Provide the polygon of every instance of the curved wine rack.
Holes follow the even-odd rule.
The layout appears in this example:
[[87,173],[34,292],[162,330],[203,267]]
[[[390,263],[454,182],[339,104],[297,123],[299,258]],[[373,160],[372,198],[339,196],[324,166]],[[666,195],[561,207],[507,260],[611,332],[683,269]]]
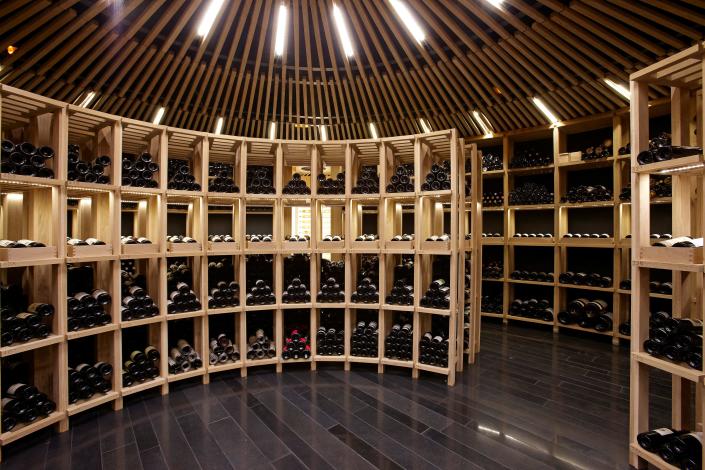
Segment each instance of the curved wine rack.
[[[51,302],[56,308],[49,337],[0,347],[3,370],[18,358],[29,365],[30,379],[58,405],[55,413],[0,434],[2,446],[55,423],[64,432],[70,416],[106,403],[119,410],[125,396],[156,388],[168,394],[170,383],[186,379],[208,381],[213,374],[240,369],[243,377],[251,367],[271,366],[279,373],[290,363],[309,363],[313,371],[320,362],[339,362],[346,370],[356,363],[376,364],[380,373],[387,367],[406,367],[415,379],[423,372],[442,374],[452,386],[466,354],[470,363],[478,349],[481,210],[477,195],[482,193],[477,147],[464,147],[455,130],[375,140],[305,142],[239,138],[231,136],[193,132],[126,119],[55,101],[4,85],[0,88],[1,138],[53,147],[57,156],[45,162],[55,179],[6,173],[1,174],[0,239],[34,239],[47,245],[45,250],[0,248],[0,280],[21,279],[29,300]],[[93,265],[96,285],[114,295],[108,309],[112,320],[104,326],[67,331],[67,269],[73,266]],[[109,392],[69,404],[67,371],[74,350],[91,350],[91,360],[111,362],[115,367]],[[157,316],[135,319],[121,318],[121,261],[132,260],[146,282],[148,293],[159,307]],[[232,279],[240,284],[237,307],[209,308],[209,260],[225,258],[232,263]],[[176,259],[181,260],[192,270],[192,287],[201,309],[168,314],[167,282]],[[151,344],[161,351],[158,377],[125,387],[119,371],[130,350]],[[105,170],[109,185],[69,180],[68,147],[90,156],[108,155],[112,162]],[[310,276],[303,280],[312,293],[304,303],[283,303],[286,258],[294,253],[309,256]],[[402,312],[413,325],[413,353],[408,361],[386,357],[384,339]],[[414,303],[407,306],[390,305],[385,302],[394,284],[394,268],[402,257],[414,261]],[[134,175],[121,167],[122,155],[149,152],[158,166],[153,187],[126,185]],[[326,259],[344,262],[344,297],[331,304],[316,296],[322,282],[320,270]],[[324,355],[317,348],[316,332],[323,312],[338,321],[344,331],[344,349],[339,355]],[[448,339],[448,365],[423,364],[419,345],[426,331],[438,329],[440,324]],[[379,301],[374,303],[354,302],[362,255],[377,262]],[[185,337],[204,360],[203,367],[170,374],[168,352],[179,337]],[[295,170],[315,175],[344,173],[343,194],[328,194],[328,183],[304,175],[311,194],[283,194],[283,190]],[[421,297],[432,281],[431,271],[437,264],[445,266],[450,294],[449,309],[421,305]],[[281,355],[293,316],[308,329],[311,357],[284,360]],[[359,319],[378,322],[378,345],[369,358],[354,355],[350,338]],[[248,270],[270,269],[274,304],[247,304]],[[229,330],[241,359],[209,365],[209,339],[220,332],[213,325]],[[248,166],[270,167],[276,189],[274,195],[248,192]],[[261,324],[265,324],[276,355],[259,360],[248,357],[248,339]],[[185,160],[201,190],[172,189],[168,160]],[[393,194],[385,188],[398,162],[407,163],[415,175],[412,190]],[[225,164],[240,193],[227,193],[227,186],[210,186],[209,167],[213,163]],[[365,167],[373,167],[381,180],[378,194],[361,194],[355,189]],[[423,186],[425,174],[448,160],[448,186],[436,188]],[[292,220],[309,213],[310,227],[297,226],[311,235],[310,240],[285,242],[284,235],[293,235]],[[102,246],[71,246],[66,243],[67,234],[80,238],[95,237],[107,243]],[[273,235],[271,243],[246,241],[246,232],[257,233],[264,222]],[[207,235],[227,231],[235,238],[233,243],[211,243]],[[148,238],[152,244],[121,244],[121,234]],[[392,237],[404,230],[418,234],[413,242],[392,242]],[[167,242],[167,235],[189,235],[199,243]],[[357,237],[376,225],[378,240],[356,241]],[[472,183],[462,175],[468,159],[478,181]],[[247,258],[261,256],[271,264],[247,264]],[[427,243],[426,238],[446,232],[449,239]],[[340,241],[327,241],[327,230],[342,236]],[[330,225],[321,215],[330,214]]]

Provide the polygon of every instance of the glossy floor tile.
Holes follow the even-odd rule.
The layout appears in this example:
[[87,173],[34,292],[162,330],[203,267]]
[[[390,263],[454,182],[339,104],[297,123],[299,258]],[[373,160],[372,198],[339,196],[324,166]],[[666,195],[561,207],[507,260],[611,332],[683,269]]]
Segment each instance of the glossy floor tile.
[[[290,364],[280,376],[271,369],[252,370],[245,380],[236,375],[216,376],[208,386],[196,382],[177,384],[167,396],[152,394],[129,398],[120,413],[104,408],[73,418],[69,433],[55,434],[50,430],[4,448],[2,469],[175,469],[374,469],[627,469],[629,377],[628,345],[614,346],[602,339],[567,333],[554,336],[550,331],[517,325],[510,328],[488,321],[483,324],[482,347],[477,363],[458,376],[457,386],[449,389],[440,378],[429,374],[412,381],[409,371],[390,368],[381,376],[374,369],[354,364],[352,372],[344,372],[341,366],[327,365],[314,372]],[[653,422],[661,425],[668,419],[670,384],[665,376],[653,377]]]

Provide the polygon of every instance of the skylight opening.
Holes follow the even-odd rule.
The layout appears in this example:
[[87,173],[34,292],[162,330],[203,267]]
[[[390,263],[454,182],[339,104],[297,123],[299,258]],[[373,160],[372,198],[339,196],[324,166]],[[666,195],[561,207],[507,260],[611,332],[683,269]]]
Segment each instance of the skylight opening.
[[482,130],[485,138],[490,138],[494,136],[492,129],[492,127],[487,118],[482,112],[478,111],[473,111],[473,116],[475,120],[478,124]]
[[92,91],[88,93],[87,94],[79,106],[85,108],[87,108],[95,98],[97,94],[93,91]]
[[631,99],[631,95],[630,91],[626,87],[611,80],[612,79],[605,78],[603,81],[615,91],[629,101]]
[[339,37],[342,44],[344,53],[348,57],[352,57],[354,54],[354,50],[351,38],[349,34],[347,26],[342,11],[337,4],[333,4],[333,14],[336,25],[338,32]]
[[560,121],[553,113],[543,102],[540,98],[534,96],[533,102],[537,108],[541,111],[551,124],[556,124]]
[[157,112],[153,120],[153,124],[158,126],[161,122],[163,118],[165,113],[165,109],[164,107],[160,107]]
[[370,122],[369,125],[368,125],[371,136],[373,139],[377,139],[379,138],[378,134],[377,129],[374,123]]
[[197,33],[199,37],[205,38],[209,33],[218,16],[224,2],[224,0],[210,0],[208,6],[198,27]]
[[275,41],[275,56],[282,56],[284,52],[286,33],[287,9],[286,5],[282,3],[279,8]]
[[419,44],[423,43],[425,39],[425,33],[408,7],[402,0],[389,0],[394,9],[409,32]]

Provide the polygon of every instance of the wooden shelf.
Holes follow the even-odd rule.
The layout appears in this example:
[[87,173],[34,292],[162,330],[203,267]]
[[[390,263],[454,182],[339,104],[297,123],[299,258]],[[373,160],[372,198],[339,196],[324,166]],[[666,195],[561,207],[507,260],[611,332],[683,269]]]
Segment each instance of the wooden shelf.
[[641,458],[647,461],[651,465],[660,470],[678,470],[681,468],[667,463],[658,456],[657,454],[649,452],[643,449],[636,443],[630,443],[630,449],[632,453],[637,454]]
[[632,356],[639,362],[661,370],[670,374],[678,376],[696,383],[702,383],[705,376],[705,372],[703,371],[691,368],[689,366],[652,356],[645,352],[633,352]]
[[11,431],[0,434],[0,445],[6,445],[42,429],[57,423],[65,418],[66,416],[65,412],[56,411],[46,417],[29,424],[17,426]]
[[64,338],[63,335],[50,334],[47,338],[41,339],[36,339],[21,343],[11,345],[0,348],[0,357],[5,357],[33,350],[42,348],[63,342]]
[[113,323],[106,325],[87,329],[83,329],[76,331],[72,331],[67,333],[67,339],[70,340],[96,335],[108,332],[117,330],[120,325]]
[[163,385],[167,382],[165,377],[158,377],[153,379],[127,387],[122,387],[121,392],[121,396],[127,396],[147,390]]
[[82,400],[67,407],[67,412],[68,416],[72,416],[82,412],[115,400],[121,395],[116,391],[110,391],[104,394],[97,394],[87,400]]
[[168,374],[167,381],[170,383],[179,381],[189,379],[200,376],[205,375],[206,371],[206,367],[200,367],[200,368],[193,370],[188,371],[175,374]]

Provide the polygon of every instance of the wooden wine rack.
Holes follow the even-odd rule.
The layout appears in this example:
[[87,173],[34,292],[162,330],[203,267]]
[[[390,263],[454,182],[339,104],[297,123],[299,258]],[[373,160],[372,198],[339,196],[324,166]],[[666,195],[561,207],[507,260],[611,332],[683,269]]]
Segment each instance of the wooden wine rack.
[[[502,294],[502,313],[481,312],[481,317],[501,319],[504,323],[519,322],[546,325],[556,333],[564,329],[611,337],[614,344],[631,338],[618,332],[619,324],[629,319],[631,291],[619,289],[621,281],[630,278],[632,253],[630,240],[633,205],[631,201],[620,201],[619,194],[630,182],[630,155],[617,155],[617,150],[629,143],[629,109],[615,112],[563,122],[558,126],[547,126],[510,132],[489,138],[467,139],[482,151],[501,148],[503,169],[483,172],[483,187],[500,187],[504,195],[504,204],[498,207],[485,206],[483,226],[489,232],[501,231],[501,237],[487,237],[482,240],[483,250],[493,246],[502,246],[503,276],[499,279],[482,279],[482,293],[490,292],[493,283]],[[611,331],[599,332],[593,329],[561,324],[557,318],[559,311],[564,310],[571,297],[578,293],[589,298],[590,294],[611,296],[613,327]],[[588,248],[610,251],[610,266],[595,266],[595,271],[605,271],[612,276],[612,286],[607,288],[560,284],[559,274],[567,271],[571,249]],[[570,178],[598,168],[611,172],[613,199],[608,201],[580,203],[560,203],[561,197],[566,195]],[[545,282],[510,279],[510,273],[523,267],[514,254],[519,247],[543,247],[552,250],[554,282]],[[509,308],[519,286],[531,286],[547,288],[554,312],[554,320],[549,322],[537,319],[511,315]],[[521,205],[509,205],[509,194],[517,179],[528,175],[542,175],[551,182],[546,187],[555,194],[553,204]],[[571,135],[586,133],[603,129],[613,141],[613,155],[608,158],[582,161],[575,147],[568,147]],[[552,159],[550,165],[510,170],[509,165],[517,145],[541,140],[551,141]],[[611,223],[613,237],[606,239],[567,239],[562,236],[570,230],[572,217],[579,218],[582,214],[591,220],[601,218]],[[519,218],[530,212],[545,220],[553,238],[514,238]],[[651,103],[648,118],[662,118],[670,112],[669,104],[659,101]],[[670,205],[673,198],[655,198],[650,201],[652,207]],[[650,293],[649,297],[671,302],[673,295]],[[495,225],[491,221],[501,219]]]
[[[472,289],[472,299],[479,299],[481,208],[476,196],[481,193],[479,154],[475,146],[465,147],[455,130],[376,140],[310,142],[255,139],[193,132],[122,118],[66,104],[2,85],[0,89],[1,137],[53,146],[57,154],[51,163],[56,180],[1,174],[0,238],[29,238],[46,243],[50,257],[0,260],[0,280],[6,283],[16,269],[31,300],[49,301],[57,308],[49,338],[0,348],[0,359],[25,353],[38,384],[57,404],[57,411],[46,418],[0,435],[1,446],[58,422],[59,431],[67,430],[69,416],[108,402],[119,410],[125,396],[156,388],[166,395],[172,382],[198,377],[206,384],[212,374],[239,369],[245,377],[249,368],[272,364],[279,373],[287,363],[308,362],[314,371],[318,362],[340,362],[346,370],[356,362],[376,364],[380,373],[387,366],[407,367],[415,379],[423,371],[446,375],[449,386],[454,384],[456,371],[462,370],[464,352],[472,363],[479,348],[479,301],[465,302],[465,288]],[[353,304],[355,257],[363,253],[378,256],[381,269],[401,252],[415,259],[415,305],[408,307],[387,306],[382,303],[391,286],[380,268],[379,305]],[[110,325],[68,333],[66,300],[67,264],[90,263],[101,273],[97,282],[113,296]],[[112,392],[69,406],[67,368],[72,340],[96,336],[96,356],[115,365]],[[147,281],[148,292],[159,307],[159,316],[127,321],[120,317],[120,261],[133,259]],[[137,336],[161,351],[159,378],[127,387],[122,387],[123,342]],[[439,249],[421,250],[424,238],[398,248],[386,244],[400,227],[401,215],[395,211],[397,201],[414,206],[416,233],[424,233],[432,210],[436,221],[451,220],[443,227],[452,239]],[[204,308],[195,312],[167,314],[167,269],[172,259],[185,257],[193,271],[193,286]],[[234,279],[241,285],[239,307],[208,309],[208,261],[210,256],[227,256],[233,260]],[[246,306],[246,256],[266,253],[273,258],[275,305]],[[108,155],[111,159],[109,185],[67,181],[67,144],[80,144],[83,155]],[[418,303],[430,279],[421,269],[437,256],[448,256],[450,263],[451,310],[423,309]],[[308,304],[283,304],[280,300],[284,288],[284,257],[298,252],[310,255],[310,278],[305,280],[314,298]],[[309,336],[313,355],[307,360],[281,360],[286,315],[292,308],[310,311]],[[445,368],[426,365],[419,362],[418,344],[433,315],[448,317],[449,365]],[[392,313],[407,310],[414,316],[414,356],[410,362],[384,358],[384,337],[391,327]],[[345,328],[345,353],[340,356],[317,355],[315,334],[321,309],[339,309]],[[204,368],[173,375],[168,373],[167,353],[177,338],[168,337],[179,321],[193,335],[187,338],[205,361]],[[208,366],[208,346],[212,318],[227,318],[242,356],[241,361]],[[121,187],[123,152],[136,154],[148,150],[160,167],[155,176],[159,188]],[[345,301],[337,304],[320,303],[315,295],[320,285],[320,259],[325,253],[345,262]],[[378,356],[367,359],[350,354],[350,336],[360,309],[374,311],[380,332]],[[248,320],[271,314],[277,358],[260,360],[246,360]],[[399,195],[385,192],[390,163],[399,157],[415,163],[417,175],[415,191]],[[167,159],[187,159],[202,191],[167,190]],[[248,165],[267,165],[273,167],[276,195],[247,194],[246,171]],[[233,165],[233,178],[241,193],[208,192],[208,162],[221,162]],[[442,160],[451,161],[451,190],[422,193],[421,183],[430,164]],[[247,214],[254,209],[272,217],[273,243],[246,243]],[[310,210],[310,243],[284,242],[284,235],[290,235],[293,208]],[[381,193],[360,195],[351,193],[362,165],[378,166]],[[309,167],[311,195],[288,195],[281,192],[294,168]],[[360,207],[377,212],[379,242],[366,245],[353,241],[362,231]],[[231,233],[237,243],[208,243],[210,216],[229,216]],[[344,195],[319,194],[315,174],[346,172]],[[96,236],[108,244],[97,250],[68,249],[64,241],[69,229],[78,237]],[[193,245],[167,244],[168,227],[172,222],[182,224],[185,233],[201,243]],[[344,236],[344,242],[323,242],[322,210],[331,211],[331,231]],[[466,158],[472,160],[475,178],[470,199],[464,197],[466,180],[463,172]],[[120,245],[120,234],[148,237],[152,245]],[[468,311],[470,348],[463,352],[464,311]],[[465,286],[465,258],[471,259],[472,286]],[[473,234],[472,241],[465,241],[465,233]]]
[[649,290],[650,268],[673,270],[673,317],[703,319],[704,248],[670,248],[650,246],[649,233],[651,214],[649,208],[649,186],[651,175],[671,173],[673,182],[672,235],[700,237],[704,236],[703,187],[705,180],[705,163],[702,155],[643,165],[639,165],[636,157],[640,151],[647,150],[650,128],[648,118],[649,113],[648,92],[651,85],[671,87],[670,107],[673,145],[695,145],[702,147],[705,128],[702,112],[704,81],[705,49],[701,43],[631,75],[631,140],[632,144],[631,177],[633,199],[632,212],[632,325],[630,399],[630,464],[638,468],[645,467],[647,462],[660,469],[676,468],[644,450],[637,444],[636,435],[651,428],[650,413],[649,375],[655,369],[671,374],[672,383],[672,421],[664,426],[702,432],[705,421],[705,368],[697,370],[683,364],[648,355],[642,345],[649,335]]

